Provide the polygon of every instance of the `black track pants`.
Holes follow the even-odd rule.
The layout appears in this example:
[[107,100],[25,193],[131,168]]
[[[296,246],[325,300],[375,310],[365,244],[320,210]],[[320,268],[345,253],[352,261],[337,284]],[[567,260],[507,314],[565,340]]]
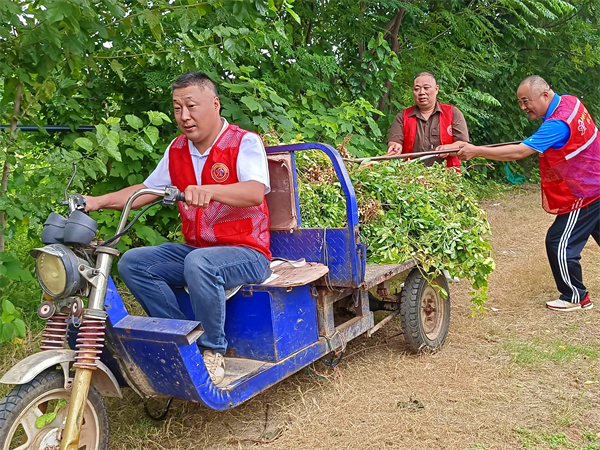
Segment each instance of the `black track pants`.
[[582,271],[580,263],[581,253],[590,236],[600,245],[600,198],[584,207],[566,214],[558,215],[548,231],[546,238],[546,248],[549,261],[558,290],[561,294],[560,299],[574,303],[578,303],[585,298],[587,291],[582,281]]

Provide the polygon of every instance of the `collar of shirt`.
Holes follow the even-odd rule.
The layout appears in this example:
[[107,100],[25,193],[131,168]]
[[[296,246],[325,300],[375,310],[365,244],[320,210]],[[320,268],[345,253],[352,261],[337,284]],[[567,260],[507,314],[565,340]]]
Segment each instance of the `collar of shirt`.
[[213,143],[207,150],[204,154],[200,154],[200,153],[195,146],[193,142],[188,139],[188,143],[190,151],[191,156],[201,158],[207,158],[212,148],[217,141],[221,136],[228,126],[229,125],[226,119],[221,118],[223,124],[221,130]]
[[556,109],[558,106],[560,102],[560,97],[559,95],[555,93],[553,98],[549,106],[543,121],[549,120],[548,119]]
[[[415,116],[420,119],[425,121],[425,119],[422,115],[421,111],[418,106],[415,105],[415,106],[409,115],[409,117],[411,116]],[[436,101],[436,105],[430,117],[434,115],[435,113],[440,112],[441,114],[441,108],[439,102]]]

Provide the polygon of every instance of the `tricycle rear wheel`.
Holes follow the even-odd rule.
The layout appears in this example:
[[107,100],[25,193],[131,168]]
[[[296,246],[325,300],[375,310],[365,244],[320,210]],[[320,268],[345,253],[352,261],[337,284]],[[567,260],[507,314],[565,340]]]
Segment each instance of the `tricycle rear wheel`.
[[[406,343],[413,353],[437,351],[441,348],[447,336],[450,318],[450,299],[449,290],[446,278],[442,275],[435,277],[431,282],[421,273],[419,269],[415,268],[409,274],[404,284],[401,295],[400,312],[402,327]],[[448,295],[443,298],[440,288],[444,289]]]

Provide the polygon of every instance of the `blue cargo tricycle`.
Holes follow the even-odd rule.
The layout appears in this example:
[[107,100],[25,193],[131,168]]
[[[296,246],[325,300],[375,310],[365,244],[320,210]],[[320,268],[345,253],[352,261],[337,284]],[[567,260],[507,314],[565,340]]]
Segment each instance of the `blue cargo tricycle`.
[[[172,205],[183,198],[175,187],[160,191],[144,189],[133,194],[125,206],[115,237],[101,243],[92,243],[97,225],[84,211],[83,199],[78,193],[68,196],[69,219],[51,213],[42,236],[45,247],[30,251],[36,259],[36,274],[45,294],[37,314],[47,321],[42,337],[40,351],[19,362],[0,378],[0,382],[16,386],[0,401],[0,450],[108,450],[108,417],[103,397],[122,397],[122,387],[129,387],[143,398],[176,398],[200,403],[215,410],[226,410],[234,407],[326,355],[342,353],[347,342],[363,334],[371,335],[399,314],[405,339],[412,352],[433,351],[442,347],[448,331],[451,305],[446,277],[423,274],[413,261],[384,265],[366,264],[366,244],[360,240],[356,195],[340,155],[329,145],[317,143],[267,147],[272,190],[267,197],[271,219],[272,276],[263,284],[242,286],[228,292],[225,333],[229,344],[226,356],[226,378],[217,386],[211,381],[195,341],[203,332],[201,323],[194,320],[186,288],[177,292],[178,300],[189,321],[129,315],[110,275],[112,264],[119,253],[113,246],[137,218],[127,223],[133,201],[142,194],[156,194],[163,204]],[[294,153],[309,149],[322,151],[330,158],[346,198],[347,226],[342,228],[302,228]],[[390,279],[409,271],[399,294],[390,292]],[[373,310],[390,310],[389,314],[375,326]]]

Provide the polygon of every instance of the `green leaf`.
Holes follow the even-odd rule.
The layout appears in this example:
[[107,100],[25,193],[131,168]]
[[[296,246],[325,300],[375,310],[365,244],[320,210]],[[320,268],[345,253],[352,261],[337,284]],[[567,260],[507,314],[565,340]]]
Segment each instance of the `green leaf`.
[[126,81],[126,80],[123,74],[123,66],[119,63],[117,59],[111,59],[110,64],[111,69],[116,73],[122,81]]
[[74,143],[80,147],[88,151],[92,151],[93,147],[93,142],[89,139],[85,137],[80,137],[76,139],[75,139]]
[[224,49],[231,54],[234,55],[237,53],[237,45],[236,41],[232,38],[227,38],[224,42]]
[[137,116],[133,115],[129,114],[131,115],[126,115],[125,118],[128,124],[133,128],[137,130],[143,127],[143,121],[139,118]]
[[128,148],[125,150],[125,154],[131,158],[133,160],[138,160],[143,159],[144,154],[132,148]]
[[152,227],[146,226],[141,226],[137,228],[136,228],[135,232],[138,237],[143,240],[147,242],[148,244],[153,245],[156,243],[157,235],[156,231],[151,228]]
[[200,17],[201,17],[211,12],[211,6],[205,3],[202,3],[198,5],[197,4],[196,9],[197,11]]
[[10,314],[16,312],[16,308],[14,307],[13,303],[6,299],[4,301],[3,299],[1,306],[2,306],[2,310]]
[[105,125],[101,124],[97,124],[96,126],[96,130],[97,140],[100,141],[108,136],[108,129]]
[[148,111],[147,114],[148,115],[150,120],[153,125],[160,126],[163,124],[163,117],[166,114],[155,111]]
[[26,335],[26,326],[23,320],[19,319],[15,319],[13,323],[15,327],[18,336],[21,337],[25,337]]
[[270,93],[269,98],[275,103],[279,105],[284,105],[282,104],[289,105],[289,103],[284,99],[280,97],[275,93],[273,92],[274,93]]
[[121,155],[118,149],[118,146],[120,138],[118,133],[114,131],[109,131],[107,138],[106,150],[110,155],[118,161],[122,161]]
[[289,1],[284,0],[284,6],[286,10],[298,24],[301,24],[301,20],[297,13],[294,11],[290,3],[294,2],[292,1],[287,2]]
[[105,176],[107,175],[107,170],[106,165],[101,159],[97,158],[95,158],[94,161],[96,164],[96,165],[102,174]]
[[222,54],[220,49],[216,46],[210,46],[208,50],[209,57],[214,61],[218,63],[222,63]]
[[57,413],[55,412],[49,412],[44,414],[43,414],[36,419],[35,424],[36,428],[40,429],[55,420]]
[[263,111],[263,107],[262,106],[255,98],[247,96],[241,97],[241,101],[251,110],[249,111],[257,111],[261,112]]
[[260,116],[254,116],[253,118],[253,122],[255,125],[260,127],[263,131],[264,132],[268,132],[269,130],[269,125],[267,121],[267,120]]
[[172,121],[170,117],[166,114],[162,112],[158,112],[158,117],[165,121],[169,123],[172,123]]
[[161,14],[159,10],[155,10],[143,9],[143,15],[150,29],[152,34],[157,41],[161,41],[162,31],[161,18]]
[[159,136],[159,132],[157,128],[153,126],[149,126],[144,129],[145,133],[148,137],[153,145],[155,145],[158,140]]
[[2,326],[2,333],[0,336],[0,341],[4,342],[8,342],[12,340],[16,335],[16,329],[13,323],[3,323]]

